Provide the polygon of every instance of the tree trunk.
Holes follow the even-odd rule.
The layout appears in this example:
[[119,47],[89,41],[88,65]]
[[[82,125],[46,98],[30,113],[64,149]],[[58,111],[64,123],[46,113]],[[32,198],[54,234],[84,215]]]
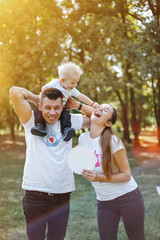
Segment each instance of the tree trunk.
[[130,88],[131,106],[131,111],[132,115],[131,122],[132,129],[134,136],[134,145],[135,147],[140,146],[139,138],[140,128],[141,130],[140,124],[136,118],[136,107],[134,93],[134,89],[132,88]]
[[10,122],[10,131],[12,139],[13,140],[15,140],[15,133],[14,129],[15,123],[15,114],[13,108],[11,111],[10,117],[11,115]]
[[156,117],[157,127],[157,131],[158,143],[160,147],[160,77],[159,75],[157,87],[158,89],[158,94],[157,109]]
[[131,141],[129,131],[128,115],[128,110],[126,105],[124,105],[122,110],[123,114],[122,122],[124,130],[123,135],[125,140],[129,143],[131,143]]
[[[159,77],[157,86],[158,96],[156,97],[156,91],[156,90],[154,86],[154,81],[152,77],[152,88],[153,96],[154,110],[157,126],[157,132],[158,144],[160,147],[160,77]],[[156,99],[157,97],[158,101],[156,101]]]
[[124,131],[123,134],[124,140],[126,140],[129,144],[131,141],[129,132],[129,128],[128,115],[128,105],[126,100],[126,104],[125,105],[122,99],[118,90],[115,90],[116,93],[121,104],[122,108],[122,119],[121,119]]

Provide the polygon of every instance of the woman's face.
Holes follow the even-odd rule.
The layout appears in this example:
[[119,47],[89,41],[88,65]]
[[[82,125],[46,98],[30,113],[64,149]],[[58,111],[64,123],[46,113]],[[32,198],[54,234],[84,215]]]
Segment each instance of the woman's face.
[[109,128],[112,124],[111,121],[107,121],[110,120],[112,118],[113,108],[108,104],[104,104],[100,105],[100,107],[95,109],[92,114],[91,118],[91,122],[96,124],[96,125],[98,124],[100,126],[105,126],[103,127],[109,126]]

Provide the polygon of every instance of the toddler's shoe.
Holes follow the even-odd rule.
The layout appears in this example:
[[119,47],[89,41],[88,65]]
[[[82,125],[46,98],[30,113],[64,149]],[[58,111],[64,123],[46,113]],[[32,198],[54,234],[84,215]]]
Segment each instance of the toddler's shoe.
[[47,135],[46,129],[42,124],[38,123],[38,124],[31,128],[31,133],[34,135],[43,137]]
[[67,127],[67,128],[64,129],[63,139],[64,141],[68,141],[72,139],[71,138],[75,135],[75,129]]

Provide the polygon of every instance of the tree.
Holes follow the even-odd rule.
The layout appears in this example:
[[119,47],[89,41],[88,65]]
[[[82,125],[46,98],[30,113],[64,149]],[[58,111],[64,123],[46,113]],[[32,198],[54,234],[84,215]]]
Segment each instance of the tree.
[[13,0],[5,0],[0,3],[0,29],[1,33],[0,40],[0,51],[1,55],[0,62],[1,74],[0,79],[1,87],[0,91],[1,95],[5,97],[7,110],[2,109],[3,115],[6,115],[6,119],[10,115],[13,120],[12,125],[9,119],[9,124],[11,127],[12,136],[14,137],[14,124],[15,126],[14,116],[10,107],[8,91],[12,85],[16,85],[27,88],[35,93],[39,93],[43,84],[50,78],[57,75],[57,66],[63,57],[63,53],[61,47],[62,40],[64,35],[65,27],[65,23],[62,19],[62,11],[57,5],[55,1],[47,0],[48,1],[35,0],[34,2],[30,0]]

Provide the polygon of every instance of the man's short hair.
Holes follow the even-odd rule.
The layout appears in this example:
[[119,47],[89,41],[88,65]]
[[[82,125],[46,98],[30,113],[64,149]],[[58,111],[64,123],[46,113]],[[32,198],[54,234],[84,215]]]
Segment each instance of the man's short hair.
[[43,99],[46,97],[51,100],[58,100],[56,99],[61,98],[62,101],[63,97],[63,96],[61,91],[55,88],[51,88],[47,89],[43,92],[42,91],[41,96],[40,100],[42,104]]

